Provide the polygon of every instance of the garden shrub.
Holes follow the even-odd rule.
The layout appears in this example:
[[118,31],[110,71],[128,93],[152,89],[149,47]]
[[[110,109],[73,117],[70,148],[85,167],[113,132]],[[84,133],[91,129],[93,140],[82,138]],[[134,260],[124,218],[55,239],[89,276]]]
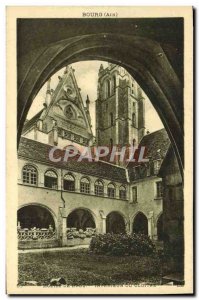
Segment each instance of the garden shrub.
[[90,245],[90,248],[89,248],[92,253],[98,254],[102,254],[119,256],[132,255],[143,256],[147,256],[153,254],[155,251],[155,247],[153,243],[149,237],[143,234],[137,234],[133,233],[132,235],[126,234],[116,234],[109,233],[105,234],[99,234],[92,238]]

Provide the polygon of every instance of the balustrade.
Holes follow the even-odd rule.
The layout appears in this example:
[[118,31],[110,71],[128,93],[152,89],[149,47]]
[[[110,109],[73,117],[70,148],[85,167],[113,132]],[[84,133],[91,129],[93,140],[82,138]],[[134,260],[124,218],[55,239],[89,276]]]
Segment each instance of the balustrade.
[[56,239],[56,231],[51,227],[53,226],[49,226],[49,228],[37,228],[35,227],[30,229],[26,228],[23,228],[23,229],[19,227],[17,229],[18,236],[18,240],[21,241],[44,240],[51,240]]

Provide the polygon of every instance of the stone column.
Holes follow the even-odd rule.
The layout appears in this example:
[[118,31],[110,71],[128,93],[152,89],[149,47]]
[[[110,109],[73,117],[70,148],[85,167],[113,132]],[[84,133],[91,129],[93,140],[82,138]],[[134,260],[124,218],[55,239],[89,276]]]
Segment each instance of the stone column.
[[158,240],[157,229],[157,225],[156,227],[154,223],[153,237],[153,240],[157,241]]
[[66,227],[67,229],[67,219],[66,217],[62,217],[61,222],[61,230],[60,234],[61,236],[61,245],[63,246],[67,244]]
[[106,233],[106,216],[105,216],[103,211],[100,211],[101,220],[102,220],[101,224],[102,224],[101,228],[101,232],[102,234]]
[[119,185],[117,183],[115,186],[116,189],[115,194],[117,199],[119,199]]
[[80,181],[81,177],[77,175],[75,177],[75,190],[76,192],[80,192]]
[[125,230],[127,234],[130,234],[131,233],[131,229],[130,226],[131,228],[130,224],[130,220],[125,220]]
[[149,211],[148,220],[148,235],[152,240],[153,236],[153,211],[151,211],[150,213]]
[[95,181],[92,177],[90,183],[90,194],[94,195],[94,185]]
[[108,188],[107,184],[108,186],[108,183],[104,182],[104,196],[107,197],[108,195],[108,191],[107,193]]

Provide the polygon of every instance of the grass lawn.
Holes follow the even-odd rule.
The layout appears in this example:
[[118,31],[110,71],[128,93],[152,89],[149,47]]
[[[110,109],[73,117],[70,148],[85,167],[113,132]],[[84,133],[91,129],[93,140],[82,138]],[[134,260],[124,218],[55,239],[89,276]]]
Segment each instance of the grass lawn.
[[161,274],[161,264],[158,257],[137,257],[139,256],[125,257],[107,256],[90,254],[87,249],[76,249],[78,250],[31,253],[19,253],[19,285],[23,285],[23,281],[37,281],[39,285],[49,285],[50,279],[58,277],[64,277],[68,285],[76,286],[85,285],[110,285],[133,284],[145,283],[146,284],[160,284]]

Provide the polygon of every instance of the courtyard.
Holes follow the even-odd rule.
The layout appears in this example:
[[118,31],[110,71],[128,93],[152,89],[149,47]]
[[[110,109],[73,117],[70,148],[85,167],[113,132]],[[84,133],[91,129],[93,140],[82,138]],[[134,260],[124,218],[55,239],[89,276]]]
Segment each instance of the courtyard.
[[167,265],[167,270],[163,270],[164,266],[157,255],[147,257],[131,256],[125,256],[121,257],[115,256],[98,255],[90,253],[88,249],[83,248],[79,249],[71,249],[70,250],[42,251],[36,251],[31,253],[19,253],[19,286],[24,285],[24,281],[36,281],[39,286],[48,286],[52,278],[62,277],[66,280],[67,286],[104,285],[136,285],[140,284],[147,285],[160,285],[163,272],[169,271]]

